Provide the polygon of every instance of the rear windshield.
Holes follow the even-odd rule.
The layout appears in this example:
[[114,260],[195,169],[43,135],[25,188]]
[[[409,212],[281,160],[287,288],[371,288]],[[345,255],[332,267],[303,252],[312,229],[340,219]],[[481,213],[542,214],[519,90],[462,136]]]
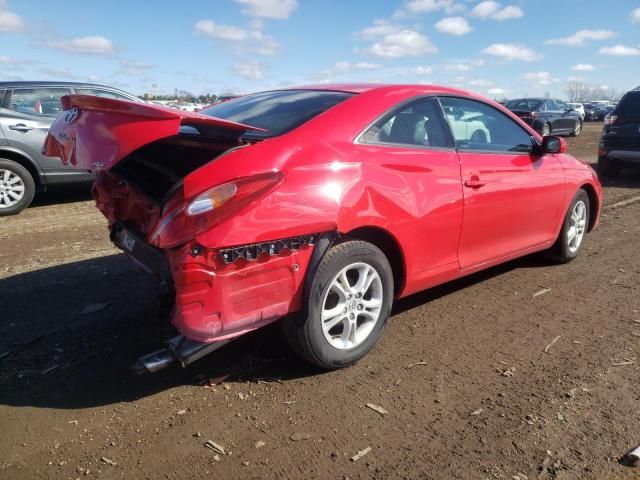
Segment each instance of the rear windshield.
[[519,99],[515,100],[511,100],[505,105],[508,109],[512,110],[516,110],[533,111],[537,108],[541,101],[537,99]]
[[616,113],[621,116],[636,117],[640,117],[640,91],[634,91],[626,93],[620,101],[616,108]]
[[300,90],[288,90],[257,93],[218,104],[203,110],[199,113],[206,115],[249,125],[267,130],[267,132],[247,132],[246,136],[259,137],[270,137],[280,135],[292,130],[326,110],[351,97],[352,93],[328,91]]

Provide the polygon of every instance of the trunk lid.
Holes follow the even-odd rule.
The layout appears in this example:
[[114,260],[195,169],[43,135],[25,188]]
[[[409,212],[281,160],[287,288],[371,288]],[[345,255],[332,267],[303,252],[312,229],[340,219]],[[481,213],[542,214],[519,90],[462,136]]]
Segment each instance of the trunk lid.
[[84,95],[69,95],[62,98],[63,112],[54,122],[47,136],[42,152],[48,156],[59,156],[65,164],[92,171],[110,169],[133,152],[146,145],[158,140],[178,135],[182,127],[191,127],[207,136],[224,137],[226,144],[239,139],[246,130],[265,130],[247,125],[194,113],[143,103]]

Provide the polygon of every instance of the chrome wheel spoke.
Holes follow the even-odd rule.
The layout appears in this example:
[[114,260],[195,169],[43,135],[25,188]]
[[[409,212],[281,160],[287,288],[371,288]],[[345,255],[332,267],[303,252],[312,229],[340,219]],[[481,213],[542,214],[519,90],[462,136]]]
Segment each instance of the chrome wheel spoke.
[[575,253],[580,246],[583,239],[586,228],[587,216],[587,209],[585,203],[582,201],[578,201],[575,205],[570,216],[570,225],[567,234],[567,245],[571,253]]
[[379,318],[383,301],[383,293],[382,282],[378,273],[375,268],[365,262],[359,262],[344,267],[334,278],[327,289],[324,298],[320,317],[323,333],[328,343],[336,349],[348,349],[355,348],[367,339],[373,330]]

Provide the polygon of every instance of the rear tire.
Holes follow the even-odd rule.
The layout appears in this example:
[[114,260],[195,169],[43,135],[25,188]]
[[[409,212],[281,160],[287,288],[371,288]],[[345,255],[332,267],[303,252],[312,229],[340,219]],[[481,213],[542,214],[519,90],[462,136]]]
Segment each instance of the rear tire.
[[560,263],[566,263],[577,257],[584,242],[589,224],[590,218],[590,202],[589,197],[585,190],[580,189],[575,195],[568,209],[559,235],[554,245],[549,252],[551,258]]
[[611,159],[607,157],[598,157],[597,169],[600,176],[612,178],[616,176],[620,173],[621,167],[616,161]]
[[30,205],[35,195],[35,182],[29,171],[19,164],[11,160],[5,159],[0,159],[0,216],[5,216],[14,215],[19,213]]
[[320,262],[305,297],[302,311],[281,321],[285,337],[295,351],[309,362],[326,369],[336,369],[351,365],[366,355],[375,345],[381,336],[390,315],[394,289],[393,274],[388,260],[382,251],[368,242],[356,240],[348,240],[329,248]]
[[575,137],[579,136],[582,130],[582,121],[578,119],[575,124],[574,129],[570,134],[570,136]]

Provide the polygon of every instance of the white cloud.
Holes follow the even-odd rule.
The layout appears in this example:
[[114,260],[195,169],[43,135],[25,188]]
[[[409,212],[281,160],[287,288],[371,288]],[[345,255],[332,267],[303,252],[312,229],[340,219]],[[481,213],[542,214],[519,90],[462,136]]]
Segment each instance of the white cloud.
[[476,79],[477,80],[472,80],[467,83],[471,86],[480,87],[488,87],[494,84],[493,83],[493,82],[488,80]]
[[277,19],[287,19],[298,6],[298,0],[234,0],[238,3],[245,6],[242,10],[243,14],[254,17],[259,17]]
[[469,71],[472,69],[471,65],[470,65],[466,63],[456,63],[452,64],[445,64],[444,68],[447,70],[452,71]]
[[21,59],[4,55],[0,55],[0,64],[9,65],[21,65],[34,63],[31,60]]
[[415,74],[416,75],[428,75],[432,74],[433,69],[429,66],[426,67],[422,66],[418,66],[411,69],[411,73]]
[[248,63],[241,63],[235,64],[232,68],[232,73],[237,76],[244,78],[248,80],[260,80],[264,78],[266,74],[266,66],[258,62],[250,62]]
[[0,0],[0,32],[18,32],[22,31],[26,29],[26,25],[23,19],[18,15],[8,10],[8,6],[6,1]]
[[384,58],[398,58],[412,56],[419,56],[437,52],[437,50],[425,35],[410,29],[404,29],[397,32],[385,35],[377,42],[372,45],[366,50],[369,55]]
[[503,95],[507,93],[509,91],[501,88],[495,87],[496,88],[491,88],[487,90],[487,93],[494,96]]
[[526,73],[520,77],[524,80],[535,82],[539,85],[548,85],[554,83],[558,81],[558,79],[554,79],[549,72],[543,71],[538,72],[532,72]]
[[471,15],[484,20],[490,19],[497,21],[502,21],[524,17],[524,13],[521,8],[513,5],[509,5],[503,8],[502,4],[493,0],[486,0],[477,4],[471,11]]
[[219,40],[240,43],[252,41],[252,50],[262,55],[275,55],[281,47],[273,37],[258,30],[247,30],[236,26],[220,24],[208,19],[204,19],[196,22],[194,29],[194,34],[208,37]]
[[120,61],[120,68],[116,73],[121,75],[130,76],[142,76],[146,74],[153,66],[144,62],[137,61],[133,60],[125,60]]
[[530,62],[540,59],[541,57],[537,52],[527,47],[521,45],[496,43],[491,45],[483,50],[483,53],[504,59],[508,61],[512,61],[516,60]]
[[516,6],[510,5],[499,11],[490,17],[492,19],[498,21],[503,21],[507,20],[520,18],[524,16],[522,9]]
[[437,11],[444,11],[449,13],[461,10],[463,7],[455,2],[454,0],[412,0],[406,3],[405,8],[408,12],[415,14],[436,12]]
[[457,16],[458,17],[447,17],[440,20],[435,24],[435,27],[438,31],[452,35],[460,36],[468,33],[472,31],[473,29],[465,18]]
[[590,64],[576,64],[571,67],[572,72],[573,71],[581,71],[586,72],[595,70],[594,66]]
[[243,41],[247,39],[249,35],[247,31],[239,27],[229,25],[219,24],[211,20],[205,20],[207,19],[197,21],[194,28],[194,33],[198,35],[202,35],[217,39],[232,41]]
[[582,77],[576,76],[569,76],[568,78],[567,76],[567,81],[572,82],[583,82],[586,80]]
[[271,36],[260,31],[256,30],[251,32],[250,37],[257,42],[256,48],[258,53],[262,55],[275,55],[280,48],[280,44]]
[[608,47],[604,47],[599,50],[599,53],[604,55],[619,56],[635,56],[640,55],[640,48],[630,47],[623,45],[619,44],[614,46]]
[[375,19],[373,25],[362,30],[356,34],[356,37],[370,40],[385,36],[389,34],[396,33],[401,30],[403,30],[401,26],[383,19]]
[[572,35],[568,37],[546,40],[545,44],[553,45],[582,46],[588,41],[605,40],[617,35],[614,31],[600,29],[596,30],[583,29],[578,31]]
[[630,15],[632,24],[633,23],[640,24],[640,8],[637,8],[633,10]]
[[49,41],[47,44],[50,48],[57,49],[72,53],[107,55],[114,53],[115,49],[111,40],[101,36],[88,36],[84,37],[79,37],[70,39],[56,40]]

